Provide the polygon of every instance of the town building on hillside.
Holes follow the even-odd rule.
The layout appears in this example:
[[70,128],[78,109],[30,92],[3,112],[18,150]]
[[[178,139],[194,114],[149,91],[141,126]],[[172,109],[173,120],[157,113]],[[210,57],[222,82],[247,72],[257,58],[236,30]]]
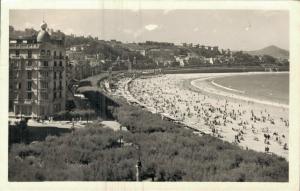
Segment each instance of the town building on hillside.
[[146,50],[144,49],[138,49],[137,52],[143,56],[146,56]]
[[190,55],[186,56],[187,55],[181,55],[177,56],[174,56],[174,57],[176,61],[177,62],[178,62],[180,67],[183,67],[189,64]]
[[65,109],[66,78],[65,67],[65,47],[64,42],[65,38],[64,34],[60,32],[49,34],[47,29],[47,25],[44,21],[41,25],[41,30],[36,34],[25,36],[18,36],[13,33],[13,31],[10,31],[9,47],[9,110],[15,116],[24,116],[34,118],[41,118],[50,116]]
[[66,54],[70,60],[84,61],[85,60],[85,56],[84,52],[80,51],[73,51],[70,50],[66,51]]
[[[103,55],[99,54],[86,54],[81,48],[76,50],[75,49],[71,51],[71,50],[66,51],[66,54],[72,66],[74,73],[72,77],[72,79],[80,80],[87,77],[98,74],[102,71],[102,66],[105,62]],[[83,47],[81,44],[79,47]],[[77,47],[79,46],[75,46],[73,47]]]
[[103,61],[102,63],[101,60],[96,58],[89,60],[88,62],[91,67],[91,74],[92,76],[95,75],[99,74],[102,70]]
[[86,50],[86,49],[89,45],[90,44],[84,45],[86,44],[82,45],[75,45],[70,47],[70,51],[77,52]]
[[212,48],[215,53],[218,53],[219,52],[218,47],[219,46],[213,46]]
[[[128,68],[128,72],[131,73],[132,71],[132,63],[129,59],[129,57],[127,62]],[[135,57],[134,58],[135,60]]]

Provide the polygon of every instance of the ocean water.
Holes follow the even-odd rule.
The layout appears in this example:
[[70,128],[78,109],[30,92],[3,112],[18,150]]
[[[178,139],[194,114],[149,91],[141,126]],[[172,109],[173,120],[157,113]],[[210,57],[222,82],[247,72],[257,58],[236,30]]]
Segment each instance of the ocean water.
[[238,75],[230,76],[214,78],[212,81],[222,86],[243,92],[243,93],[231,92],[233,93],[242,94],[245,96],[265,100],[271,101],[279,103],[288,104],[289,102],[289,73],[267,73],[265,74],[260,74]]

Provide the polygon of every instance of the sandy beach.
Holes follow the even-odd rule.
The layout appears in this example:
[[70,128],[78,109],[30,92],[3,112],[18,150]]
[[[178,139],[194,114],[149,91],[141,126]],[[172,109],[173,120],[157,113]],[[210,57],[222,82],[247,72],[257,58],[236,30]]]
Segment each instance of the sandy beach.
[[245,149],[251,149],[262,152],[273,153],[288,159],[288,146],[289,110],[287,105],[266,100],[260,100],[236,94],[236,92],[224,91],[207,80],[221,76],[240,75],[244,74],[207,74],[171,74],[158,76],[154,76],[149,78],[139,78],[132,80],[128,78],[119,81],[119,94],[128,99],[144,106],[153,112],[168,116],[189,126],[199,130],[207,134],[210,134],[221,139],[238,145]]

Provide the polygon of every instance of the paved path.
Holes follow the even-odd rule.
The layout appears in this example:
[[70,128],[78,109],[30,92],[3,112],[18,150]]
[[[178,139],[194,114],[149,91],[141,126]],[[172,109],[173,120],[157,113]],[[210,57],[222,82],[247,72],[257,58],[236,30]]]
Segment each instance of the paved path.
[[[73,125],[71,121],[50,121],[38,122],[34,120],[29,120],[28,122],[28,126],[33,127],[42,127],[40,128],[47,127],[65,128],[69,129],[72,128]],[[110,128],[115,131],[116,131],[120,130],[121,124],[116,121],[102,121],[101,124],[102,124],[106,127]],[[74,122],[74,128],[84,128],[87,123],[85,122],[87,121],[77,121],[79,122]],[[15,121],[16,122],[21,121],[18,119],[10,119],[10,120],[13,125]],[[123,126],[122,126],[121,130],[127,131],[127,128]],[[89,123],[93,123],[93,121],[89,121]]]

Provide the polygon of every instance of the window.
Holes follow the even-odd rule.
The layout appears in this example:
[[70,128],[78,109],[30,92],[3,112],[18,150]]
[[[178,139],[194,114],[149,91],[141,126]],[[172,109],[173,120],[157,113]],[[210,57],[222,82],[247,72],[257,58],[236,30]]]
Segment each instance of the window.
[[45,107],[44,106],[40,106],[39,109],[41,115],[44,115],[45,113]]
[[55,112],[59,112],[61,109],[61,105],[59,104],[55,104],[54,106],[54,110]]
[[20,51],[18,50],[16,50],[16,56],[19,57],[20,53]]
[[47,89],[48,87],[48,82],[41,82],[41,85],[43,89]]
[[48,61],[44,61],[44,67],[48,67]]
[[53,88],[55,91],[56,87],[56,82],[54,81]]
[[59,72],[59,78],[62,79],[62,72]]
[[22,112],[26,115],[31,115],[32,113],[32,106],[21,106],[22,108]]
[[32,79],[32,71],[27,71],[27,79]]
[[50,50],[47,50],[47,55],[50,56],[51,54]]
[[28,67],[32,66],[32,61],[30,59],[27,63],[27,66],[30,66]]
[[56,57],[56,51],[53,52],[54,57]]
[[28,50],[28,58],[32,58],[32,51],[30,50]]
[[48,75],[49,75],[47,71],[41,71],[40,74],[42,78],[48,77]]
[[54,79],[56,79],[56,73],[55,71],[53,75]]
[[55,60],[54,62],[54,67],[58,66],[57,65],[57,62]]
[[20,114],[20,107],[22,106],[16,105],[15,112],[16,114]]
[[54,92],[53,95],[53,100],[57,99],[56,98],[56,92]]
[[40,52],[41,55],[45,55],[45,50],[41,50],[41,54]]
[[16,85],[16,89],[21,89],[21,83],[19,83]]
[[59,64],[60,67],[62,67],[62,61],[60,61]]
[[16,114],[20,114],[20,106],[16,105],[15,108],[15,112]]
[[61,91],[62,87],[62,83],[63,82],[59,81],[59,88]]
[[48,100],[49,96],[48,98],[48,93],[44,92],[42,92],[41,95],[42,99],[47,100]]
[[32,92],[28,92],[27,95],[27,99],[31,100],[32,98]]
[[62,59],[62,52],[59,52],[59,58]]
[[62,98],[62,92],[60,90],[59,94],[59,98]]
[[19,61],[16,62],[16,67],[19,68],[21,67],[21,62]]
[[27,90],[31,90],[32,88],[32,83],[33,82],[29,81],[27,83]]
[[9,70],[9,77],[10,79],[13,78],[14,75],[12,70]]
[[11,62],[11,64],[13,68],[17,68],[18,66],[17,62]]

